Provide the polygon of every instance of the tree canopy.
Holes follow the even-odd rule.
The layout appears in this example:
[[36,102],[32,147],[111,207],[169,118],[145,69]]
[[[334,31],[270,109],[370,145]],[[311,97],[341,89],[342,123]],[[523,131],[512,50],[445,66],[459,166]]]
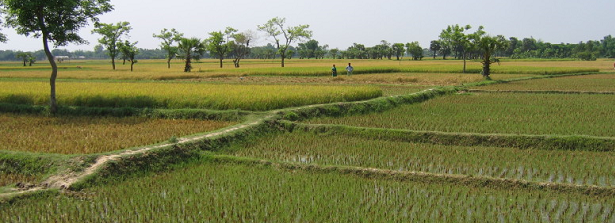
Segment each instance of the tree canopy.
[[179,40],[179,45],[178,47],[180,55],[185,61],[184,72],[191,72],[192,68],[191,63],[193,59],[199,59],[201,55],[205,52],[206,48],[206,44],[198,38],[183,38]]
[[122,40],[122,36],[127,34],[132,29],[129,22],[119,22],[115,24],[109,23],[110,24],[104,23],[95,23],[95,29],[92,30],[92,33],[97,33],[103,36],[99,39],[99,43],[106,48],[108,55],[111,57],[113,70],[117,69],[116,68],[115,63],[115,59],[120,52],[119,51],[118,45]]
[[227,27],[224,33],[221,31],[211,32],[209,33],[210,37],[205,40],[207,44],[206,45],[211,54],[217,56],[219,60],[219,65],[221,69],[223,66],[223,60],[226,55],[230,52],[234,46],[234,42],[229,40],[232,36],[237,30],[231,27]]
[[178,47],[173,45],[175,44],[173,43],[180,41],[183,36],[183,34],[174,29],[169,30],[165,28],[161,30],[160,34],[153,34],[153,37],[156,38],[160,39],[162,41],[161,46],[160,44],[162,50],[166,51],[166,52],[167,65],[170,70],[170,63],[173,58],[177,55],[178,51]]
[[[286,53],[290,45],[295,41],[300,41],[306,39],[310,39],[312,36],[312,31],[308,30],[309,25],[303,25],[293,26],[285,28],[286,19],[284,18],[275,17],[271,19],[266,23],[258,26],[258,30],[266,32],[270,36],[275,40],[276,47],[281,57],[281,67],[284,67],[284,61],[286,57]],[[284,39],[280,38],[283,37]]]
[[131,71],[133,71],[134,65],[138,61],[134,58],[139,52],[138,48],[136,46],[137,42],[132,43],[127,40],[123,42],[118,43],[118,48],[122,55],[124,59],[129,61],[131,64]]
[[64,46],[70,43],[84,44],[88,42],[82,38],[78,34],[79,29],[88,25],[88,21],[97,22],[98,20],[97,16],[114,9],[108,0],[72,0],[68,1],[64,0],[0,0],[0,4],[5,14],[5,20],[8,26],[14,28],[18,34],[28,36],[32,35],[36,38],[42,38],[44,51],[51,65],[52,69],[50,80],[50,112],[54,115],[57,111],[57,107],[55,87],[55,82],[58,73],[58,69],[48,44],[49,40],[56,46]]

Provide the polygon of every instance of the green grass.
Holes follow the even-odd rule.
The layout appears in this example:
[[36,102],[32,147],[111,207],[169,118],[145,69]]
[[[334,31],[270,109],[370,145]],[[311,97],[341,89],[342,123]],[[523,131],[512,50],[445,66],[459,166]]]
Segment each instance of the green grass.
[[450,132],[523,134],[536,135],[587,135],[592,136],[615,137],[615,121],[613,114],[615,104],[607,102],[615,101],[615,95],[587,95],[527,94],[520,94],[506,93],[490,94],[482,93],[480,94],[466,94],[441,97],[419,104],[405,105],[391,110],[376,114],[357,115],[339,118],[317,118],[306,122],[316,124],[336,124],[368,127]]
[[571,195],[540,191],[516,189],[479,189],[447,183],[436,184],[380,179],[371,179],[336,173],[318,173],[300,170],[287,170],[266,166],[246,166],[241,164],[215,163],[205,162],[165,173],[89,188],[82,191],[56,195],[44,195],[16,201],[9,207],[0,207],[0,220],[5,222],[28,221],[40,222],[49,221],[84,222],[102,221],[133,222],[207,221],[220,222],[240,222],[244,221],[269,222],[410,222],[422,221],[459,222],[492,220],[522,222],[570,220],[590,222],[607,222],[615,220],[613,200],[607,197],[599,198],[580,195]]
[[60,166],[64,166],[73,161],[67,161],[68,157],[54,154],[45,154],[23,153],[0,150],[0,187],[21,182],[33,184],[40,181],[47,176],[55,172]]
[[476,89],[489,90],[512,91],[568,91],[591,92],[615,92],[615,74],[595,74],[593,75],[574,76],[568,77],[563,77],[548,79],[541,79],[513,82],[503,84],[491,85],[476,87]]

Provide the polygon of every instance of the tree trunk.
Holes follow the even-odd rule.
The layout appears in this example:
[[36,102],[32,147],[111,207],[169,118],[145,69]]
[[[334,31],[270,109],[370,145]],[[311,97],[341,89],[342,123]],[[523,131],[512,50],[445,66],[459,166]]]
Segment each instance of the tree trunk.
[[44,50],[52,68],[52,72],[50,78],[50,110],[51,114],[56,114],[57,112],[56,88],[55,84],[58,72],[58,68],[52,55],[47,42],[47,38],[44,34],[43,40],[44,44]]
[[191,55],[189,54],[187,54],[186,58],[185,69],[184,67],[184,72],[190,72],[191,70]]
[[167,61],[168,69],[170,69],[170,65],[171,59],[170,57]]
[[43,17],[42,9],[40,9],[37,12],[38,21],[41,26],[41,30],[43,43],[44,47],[44,51],[52,68],[52,72],[50,78],[50,113],[54,115],[57,114],[57,110],[58,110],[57,106],[56,95],[56,88],[55,84],[58,72],[58,68],[53,56],[50,50],[48,43],[48,34]]
[[112,57],[112,67],[114,71],[116,68],[115,63],[115,59],[112,55],[111,59]]
[[240,66],[239,61],[240,63],[240,58],[235,58],[233,62],[234,62],[234,64],[235,68],[239,68]]
[[483,63],[482,75],[485,80],[491,80],[490,75],[490,62],[489,60],[485,60]]
[[466,73],[466,54],[464,51],[463,56],[463,73]]
[[220,68],[223,68],[223,58],[221,57],[220,56],[219,61]]
[[285,52],[281,52],[281,67],[285,67]]
[[134,63],[131,59],[130,63],[131,61],[131,73],[133,71],[133,67]]
[[491,54],[488,52],[486,52],[483,56],[483,68],[481,73],[482,73],[484,79],[487,80],[491,80],[490,75],[490,69],[491,59],[490,61]]

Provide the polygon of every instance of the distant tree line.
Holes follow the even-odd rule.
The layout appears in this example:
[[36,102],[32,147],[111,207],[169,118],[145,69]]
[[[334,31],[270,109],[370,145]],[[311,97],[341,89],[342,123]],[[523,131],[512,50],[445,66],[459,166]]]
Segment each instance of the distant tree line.
[[[297,58],[302,59],[321,59],[325,58],[340,59],[391,59],[399,60],[405,57],[414,60],[420,60],[426,56],[457,59],[464,59],[464,53],[466,59],[477,59],[481,58],[481,52],[468,46],[468,38],[477,33],[465,33],[472,27],[466,26],[452,25],[443,30],[437,40],[433,40],[427,48],[423,48],[418,42],[398,43],[390,43],[385,40],[376,45],[370,47],[359,43],[354,43],[345,50],[334,48],[330,49],[328,44],[320,44],[316,39],[310,39],[304,42],[299,42],[296,47],[290,45],[286,47],[285,59]],[[591,40],[586,42],[572,43],[563,43],[555,44],[534,39],[533,37],[525,38],[510,37],[506,39],[506,49],[498,50],[494,56],[516,59],[538,58],[549,59],[561,59],[566,58],[582,60],[595,60],[599,58],[615,58],[615,38],[609,35],[600,40]],[[237,61],[237,67],[240,59],[277,59],[281,58],[278,48],[272,43],[262,46],[250,46],[248,42],[256,36],[251,32],[249,38],[243,33],[237,34],[235,30],[222,38],[218,36],[218,45],[222,46],[224,42],[230,42],[231,38],[236,37],[229,49],[222,58]],[[52,54],[58,56],[67,56],[73,59],[83,58],[88,59],[110,59],[109,50],[98,44],[91,51],[85,50],[68,51],[63,49],[52,49]],[[183,59],[180,57],[176,57],[177,51],[171,51],[173,56],[169,56],[169,46],[162,43],[160,48],[154,49],[137,48],[138,54],[134,55],[135,60],[140,59]],[[25,53],[30,56],[28,61],[43,61],[47,58],[43,50],[28,52],[7,50],[0,50],[0,61],[23,61]],[[197,60],[201,58],[220,58],[212,49],[210,45]],[[123,56],[118,48],[118,56]],[[159,38],[163,34],[153,36]],[[216,34],[219,32],[213,32],[209,35]]]
[[[515,37],[511,37],[505,40],[507,47],[496,52],[495,55],[501,57],[508,57],[514,59],[541,58],[542,59],[562,59],[567,58],[590,61],[599,58],[615,58],[615,38],[609,35],[598,41],[592,40],[585,42],[580,42],[576,44],[566,43],[553,44],[532,38],[533,37],[520,39]],[[457,59],[463,59],[464,53],[467,58],[475,59],[481,56],[480,52],[467,48],[467,44],[463,41],[464,35],[463,30],[456,30],[453,28],[449,30],[444,30],[439,39],[431,41],[429,49],[434,57],[439,54],[445,60],[447,56],[451,56]]]

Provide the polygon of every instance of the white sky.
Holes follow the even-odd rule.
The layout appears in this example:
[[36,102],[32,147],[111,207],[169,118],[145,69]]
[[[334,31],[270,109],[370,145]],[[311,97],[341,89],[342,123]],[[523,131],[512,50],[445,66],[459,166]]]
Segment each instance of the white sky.
[[[207,38],[209,32],[224,30],[228,25],[241,31],[249,29],[254,31],[273,17],[285,17],[287,26],[308,24],[313,32],[313,38],[322,45],[327,44],[332,48],[345,49],[355,43],[364,44],[369,47],[378,44],[384,39],[390,43],[419,41],[423,48],[429,47],[429,42],[438,38],[439,33],[448,25],[471,25],[475,28],[482,24],[489,34],[521,38],[530,37],[547,42],[556,43],[577,43],[581,41],[598,40],[609,34],[615,35],[615,0],[520,0],[512,1],[484,0],[426,0],[422,1],[406,0],[219,0],[215,1],[177,0],[111,0],[116,10],[99,17],[103,23],[115,23],[121,21],[129,21],[133,29],[130,33],[130,41],[139,41],[137,46],[141,48],[158,48],[160,41],[152,37],[152,33],[159,33],[162,28],[175,28],[189,37]],[[2,32],[8,35],[9,42],[0,44],[0,50],[7,49],[29,51],[42,49],[41,40],[17,35],[10,28],[2,28]],[[81,29],[81,36],[91,43],[87,45],[70,45],[65,49],[74,50],[79,49],[92,50],[100,36],[91,33],[92,26]],[[259,32],[260,37],[254,45],[265,45],[272,40],[263,33]]]

